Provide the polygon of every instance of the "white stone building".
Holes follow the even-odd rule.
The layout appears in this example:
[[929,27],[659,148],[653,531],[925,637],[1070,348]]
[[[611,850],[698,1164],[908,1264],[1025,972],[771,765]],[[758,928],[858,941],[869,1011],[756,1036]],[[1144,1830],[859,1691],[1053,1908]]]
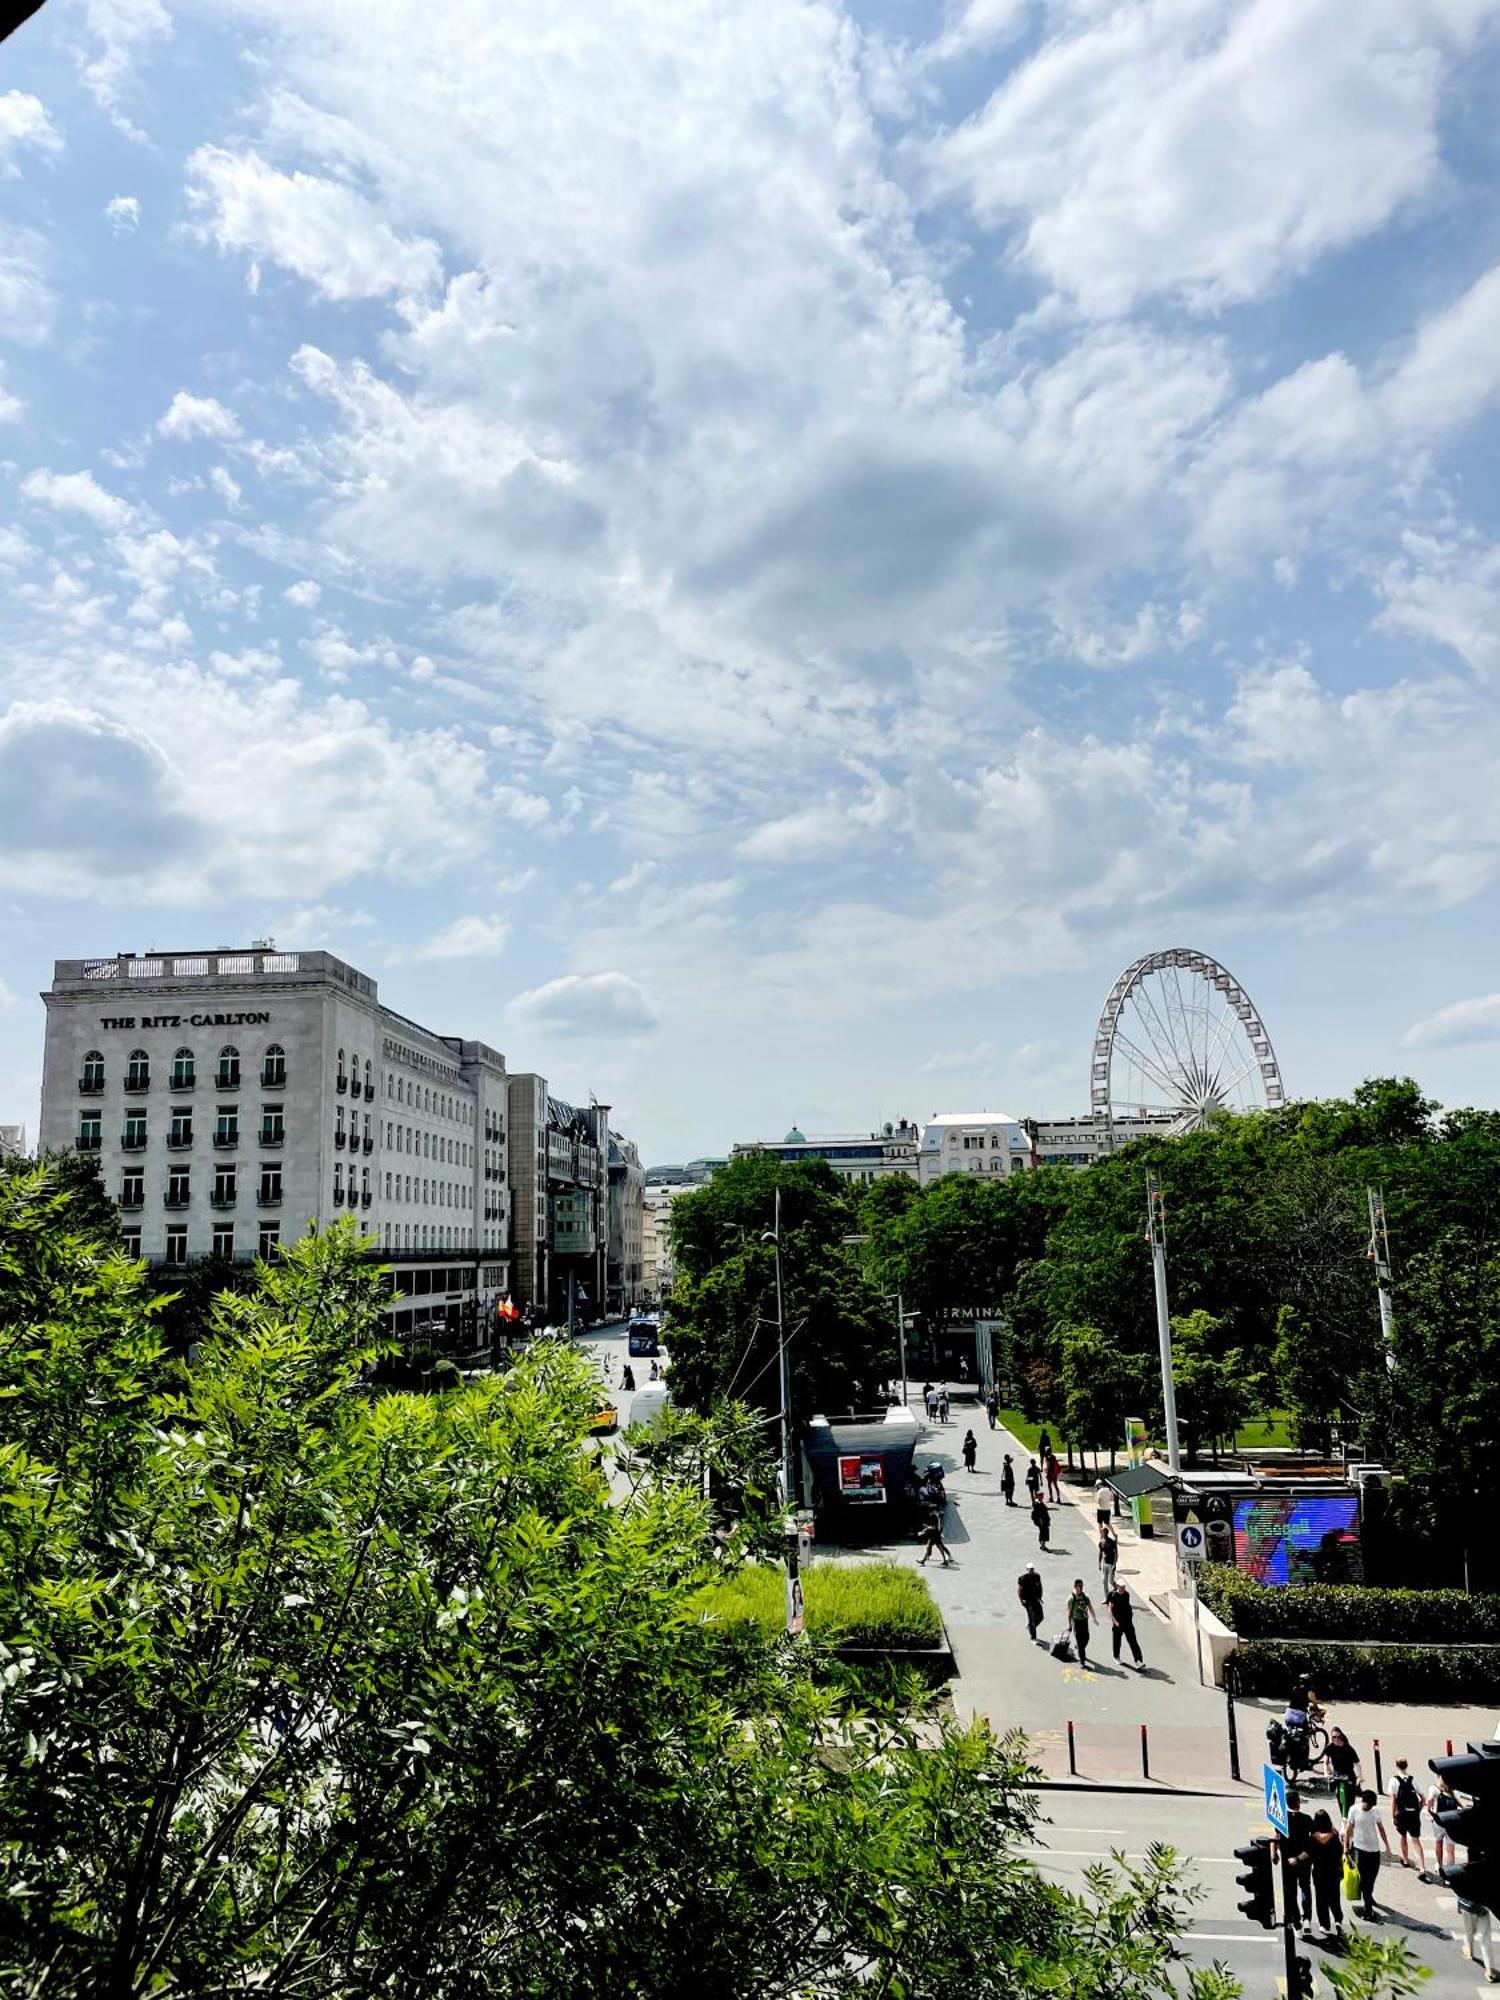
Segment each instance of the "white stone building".
[[795,1126],[780,1140],[759,1140],[734,1143],[731,1158],[755,1154],[767,1155],[783,1161],[822,1160],[842,1178],[866,1184],[893,1175],[918,1177],[918,1129],[904,1118],[867,1134],[808,1136]]
[[924,1187],[950,1173],[981,1173],[987,1176],[1005,1176],[1028,1169],[1032,1165],[1030,1136],[1021,1121],[1003,1112],[984,1111],[966,1114],[935,1114],[922,1129],[918,1177]]
[[375,981],[326,952],[282,952],[261,943],[246,949],[58,961],[48,993],[40,1136],[44,1149],[71,1147],[98,1157],[106,1189],[120,1207],[127,1249],[155,1263],[176,1267],[201,1258],[249,1259],[349,1213],[393,1272],[393,1324],[400,1333],[471,1324],[509,1290],[509,1199],[505,1181],[507,1084],[503,1055],[483,1043],[437,1034],[380,1004]]
[[1057,1164],[1087,1166],[1134,1139],[1171,1130],[1174,1120],[1172,1113],[1151,1114],[1143,1111],[1137,1116],[1113,1115],[1112,1128],[1090,1114],[1058,1119],[1033,1119],[1027,1121],[1032,1140],[1033,1161],[1036,1165]]

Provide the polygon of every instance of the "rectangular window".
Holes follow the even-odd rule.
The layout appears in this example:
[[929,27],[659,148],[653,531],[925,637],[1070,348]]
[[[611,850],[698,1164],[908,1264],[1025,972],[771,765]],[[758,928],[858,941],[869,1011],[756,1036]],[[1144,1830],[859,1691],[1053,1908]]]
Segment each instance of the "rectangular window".
[[169,1225],[166,1231],[166,1242],[164,1262],[169,1266],[182,1266],[187,1263],[188,1253],[188,1231],[186,1225]]
[[144,1203],[144,1174],[139,1171],[126,1171],[122,1177],[120,1204],[122,1208],[141,1208]]
[[191,1146],[193,1129],[191,1108],[178,1106],[172,1109],[168,1143],[170,1147],[182,1149]]
[[234,1257],[234,1224],[215,1224],[213,1231],[213,1256],[217,1259],[232,1261]]
[[169,1176],[166,1198],[167,1207],[180,1208],[188,1206],[190,1201],[190,1175],[187,1169],[174,1169]]
[[142,1112],[127,1112],[125,1122],[125,1127],[122,1137],[122,1145],[125,1150],[137,1151],[144,1150],[147,1144],[147,1128],[146,1115]]
[[237,1195],[237,1172],[233,1166],[219,1168],[215,1175],[212,1199],[216,1206],[229,1206],[235,1203]]
[[279,1164],[264,1164],[261,1170],[259,1200],[262,1205],[279,1204],[282,1198],[282,1172]]
[[76,1151],[99,1151],[102,1145],[102,1113],[95,1111],[86,1111],[80,1114],[79,1130],[76,1142]]
[[138,1260],[141,1253],[141,1231],[139,1227],[126,1227],[120,1231],[122,1248],[125,1256],[130,1259]]
[[261,1143],[267,1145],[280,1145],[284,1139],[284,1107],[279,1104],[262,1106]]
[[260,1258],[266,1259],[274,1255],[280,1240],[280,1224],[275,1222],[263,1221],[259,1224],[258,1239],[258,1254]]
[[214,1140],[215,1146],[232,1147],[238,1143],[238,1112],[236,1106],[219,1106],[217,1113]]

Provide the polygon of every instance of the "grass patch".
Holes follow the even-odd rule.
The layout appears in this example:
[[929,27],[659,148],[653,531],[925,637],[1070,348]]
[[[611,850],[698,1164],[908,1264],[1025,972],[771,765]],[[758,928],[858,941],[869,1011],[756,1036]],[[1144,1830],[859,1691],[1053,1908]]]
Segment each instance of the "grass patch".
[[[829,1644],[904,1649],[938,1646],[942,1640],[941,1616],[925,1581],[910,1570],[886,1563],[817,1563],[802,1572],[806,1630]],[[757,1626],[769,1634],[782,1631],[785,1620],[784,1576],[779,1568],[752,1563],[721,1583],[708,1586],[698,1594],[697,1606],[714,1621],[729,1626]]]
[[1268,1416],[1245,1424],[1236,1435],[1236,1447],[1243,1450],[1275,1448],[1288,1448],[1294,1443],[1288,1412],[1272,1412]]
[[[1000,1409],[999,1421],[1021,1444],[1029,1454],[1035,1455],[1039,1447],[1041,1431],[1044,1427],[1040,1422],[1027,1418],[1022,1412],[1012,1409]],[[1044,1426],[1050,1430],[1052,1426]]]
[[[1236,1435],[1235,1448],[1249,1451],[1289,1447],[1294,1443],[1288,1413],[1276,1411],[1246,1423]],[[1001,1409],[998,1420],[1021,1444],[1029,1454],[1035,1455],[1039,1447],[1040,1435],[1044,1428],[1051,1432],[1054,1446],[1061,1456],[1066,1456],[1065,1446],[1059,1435],[1059,1427],[1029,1418],[1021,1411],[1014,1409]],[[1117,1450],[1117,1462],[1124,1459],[1123,1438]],[[1100,1455],[1102,1463],[1107,1463],[1107,1449]],[[1199,1457],[1208,1458],[1206,1449]]]

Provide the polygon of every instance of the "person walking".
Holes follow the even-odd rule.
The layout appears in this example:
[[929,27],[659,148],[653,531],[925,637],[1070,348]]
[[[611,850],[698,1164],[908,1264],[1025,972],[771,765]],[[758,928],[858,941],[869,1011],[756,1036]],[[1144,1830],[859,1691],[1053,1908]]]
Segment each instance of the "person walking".
[[924,1519],[919,1530],[925,1545],[923,1554],[917,1566],[926,1566],[935,1548],[941,1555],[943,1568],[952,1566],[951,1552],[943,1538],[940,1521],[936,1512],[931,1512]]
[[628,1363],[622,1368],[621,1387],[624,1392],[634,1393],[636,1386],[633,1370]]
[[1034,1505],[1041,1497],[1042,1476],[1035,1459],[1029,1461],[1025,1477],[1025,1484]]
[[1422,1798],[1405,1757],[1396,1759],[1395,1771],[1386,1788],[1391,1805],[1392,1824],[1398,1838],[1400,1859],[1403,1867],[1413,1866],[1408,1854],[1408,1841],[1415,1847],[1417,1870],[1425,1877],[1426,1865],[1421,1838]]
[[1144,1666],[1143,1655],[1135,1629],[1133,1607],[1128,1588],[1117,1582],[1112,1584],[1105,1598],[1105,1605],[1110,1617],[1112,1656],[1116,1662],[1120,1661],[1122,1644],[1127,1645],[1138,1669]]
[[1311,1937],[1313,1910],[1312,1855],[1311,1850],[1312,1819],[1302,1808],[1300,1793],[1294,1788],[1288,1788],[1287,1795],[1288,1833],[1279,1842],[1291,1880],[1293,1893],[1301,1914],[1300,1930],[1304,1940]]
[[1038,1497],[1034,1500],[1031,1512],[1031,1518],[1038,1535],[1039,1547],[1044,1553],[1048,1550],[1050,1535],[1050,1513],[1044,1502]]
[[948,1389],[945,1383],[939,1392],[938,1403],[939,1419],[945,1426],[950,1420],[950,1398]]
[[1119,1552],[1118,1540],[1109,1525],[1100,1529],[1098,1556],[1104,1594],[1106,1598],[1114,1588]]
[[1096,1519],[1101,1529],[1109,1525],[1113,1515],[1113,1493],[1107,1482],[1101,1477],[1096,1483],[1094,1493],[1096,1508]]
[[1341,1815],[1347,1815],[1356,1788],[1360,1786],[1362,1777],[1359,1757],[1342,1729],[1336,1726],[1331,1731],[1328,1745],[1324,1754],[1324,1761],[1338,1802]]
[[936,1422],[938,1411],[938,1399],[936,1390],[930,1382],[924,1389],[924,1401],[927,1417],[930,1422]]
[[1317,1921],[1326,1943],[1343,1937],[1341,1890],[1344,1861],[1342,1840],[1327,1810],[1320,1808],[1313,1814],[1309,1841],[1310,1869]]
[[986,1397],[985,1404],[989,1427],[992,1431],[997,1427],[999,1406],[999,1396],[992,1388]]
[[1067,1616],[1080,1666],[1086,1666],[1090,1621],[1097,1622],[1097,1616],[1091,1601],[1084,1589],[1083,1580],[1079,1578],[1074,1580],[1067,1606]]
[[1061,1504],[1062,1498],[1060,1487],[1061,1467],[1054,1451],[1049,1451],[1045,1461],[1046,1478],[1049,1500],[1057,1504]]
[[1045,1464],[1051,1453],[1052,1446],[1049,1432],[1045,1428],[1040,1433],[1037,1451],[1038,1457],[1042,1464]]
[[1461,1809],[1459,1802],[1445,1778],[1437,1778],[1429,1790],[1425,1804],[1434,1851],[1433,1869],[1435,1878],[1441,1883],[1444,1864],[1453,1865],[1456,1859],[1455,1843],[1436,1818],[1439,1813],[1454,1813]]
[[1382,1850],[1389,1855],[1390,1847],[1376,1794],[1366,1788],[1347,1815],[1344,1839],[1346,1853],[1353,1859],[1358,1877],[1362,1916],[1369,1922],[1379,1921],[1374,1902],[1374,1891],[1381,1863]]
[[1461,1949],[1465,1958],[1482,1963],[1489,1983],[1496,1983],[1498,1976],[1493,1964],[1491,1947],[1492,1929],[1490,1912],[1486,1906],[1462,1897],[1457,1897],[1457,1906],[1463,1925],[1465,1940]]
[[1003,1461],[1000,1483],[1002,1493],[1006,1507],[1014,1507],[1016,1503],[1014,1497],[1016,1484],[1013,1461],[1010,1454],[1005,1454]]
[[968,1429],[965,1434],[961,1448],[961,1452],[966,1469],[971,1475],[976,1471],[977,1449],[977,1440],[972,1429]]
[[1027,1620],[1029,1638],[1035,1642],[1043,1617],[1043,1583],[1041,1575],[1034,1564],[1028,1564],[1018,1578],[1017,1593]]

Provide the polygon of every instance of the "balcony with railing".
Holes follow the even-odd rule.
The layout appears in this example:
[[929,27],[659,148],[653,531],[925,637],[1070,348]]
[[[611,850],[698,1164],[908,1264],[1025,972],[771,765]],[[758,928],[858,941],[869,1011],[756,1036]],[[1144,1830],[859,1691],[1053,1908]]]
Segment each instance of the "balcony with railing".
[[284,1064],[274,1064],[272,1065],[263,1065],[260,1074],[261,1087],[268,1089],[280,1089],[286,1086],[286,1069]]
[[164,1206],[169,1209],[180,1210],[188,1208],[191,1200],[190,1191],[186,1189],[179,1189],[175,1190],[169,1185],[164,1201]]
[[134,1131],[127,1129],[121,1136],[121,1146],[124,1151],[145,1151],[148,1142],[147,1135],[144,1131]]
[[190,1149],[193,1143],[193,1135],[190,1127],[184,1128],[180,1127],[170,1130],[167,1137],[167,1145],[170,1150],[185,1150]]
[[194,1090],[196,1082],[195,1072],[174,1069],[170,1074],[170,1090],[175,1093]]
[[141,1209],[144,1205],[144,1194],[142,1188],[126,1187],[122,1192],[118,1202],[118,1207],[123,1211],[132,1211]]
[[75,1150],[79,1152],[92,1152],[102,1150],[102,1132],[91,1129],[86,1129],[78,1133],[75,1142]]
[[227,1188],[215,1188],[210,1198],[212,1208],[221,1210],[232,1208],[237,1205],[237,1192],[234,1187]]
[[343,1150],[346,1144],[346,1132],[341,1128],[335,1130],[334,1137],[334,1145],[336,1149]]
[[239,1133],[237,1127],[220,1127],[215,1129],[212,1142],[215,1148],[224,1149],[231,1149],[237,1147],[239,1143]]
[[279,1147],[283,1145],[285,1136],[283,1128],[262,1125],[259,1136],[259,1144],[263,1147]]
[[373,1102],[376,1094],[373,1081],[369,1081],[364,1084],[363,1091],[364,1097],[367,1102]]
[[147,1091],[150,1086],[150,1077],[148,1072],[128,1072],[123,1083],[124,1090],[129,1093],[139,1093]]
[[367,1209],[372,1205],[373,1195],[371,1190],[366,1189],[361,1192],[360,1200],[362,1207]]
[[336,1079],[336,1089],[339,1094],[346,1094],[349,1086],[347,1076],[343,1073],[339,1073]]
[[279,1206],[283,1200],[281,1187],[272,1184],[262,1183],[258,1195],[258,1205],[262,1207],[270,1207]]
[[241,1082],[241,1072],[238,1064],[221,1065],[216,1072],[216,1088],[221,1091],[238,1090]]
[[366,1155],[373,1154],[375,1143],[373,1135],[366,1133],[363,1139],[363,1150]]
[[105,1088],[105,1079],[102,1075],[98,1076],[82,1075],[79,1080],[78,1085],[79,1094],[92,1095],[102,1094]]

